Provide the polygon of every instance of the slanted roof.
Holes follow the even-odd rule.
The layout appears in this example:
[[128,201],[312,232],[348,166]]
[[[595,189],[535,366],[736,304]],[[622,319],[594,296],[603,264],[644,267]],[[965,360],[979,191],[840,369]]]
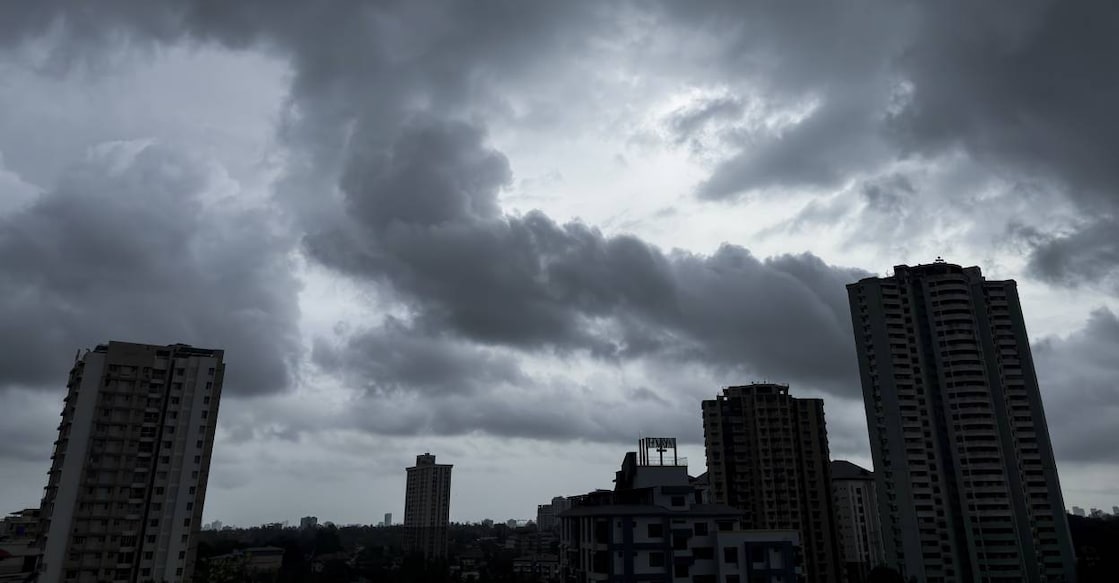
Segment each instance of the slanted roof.
[[830,462],[830,471],[832,480],[874,480],[874,473],[871,471],[845,460],[834,460]]

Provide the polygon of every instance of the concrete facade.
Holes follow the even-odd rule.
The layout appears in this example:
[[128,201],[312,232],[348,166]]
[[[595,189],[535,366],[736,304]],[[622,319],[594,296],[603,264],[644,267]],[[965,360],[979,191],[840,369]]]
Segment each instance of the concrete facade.
[[42,581],[58,582],[128,581],[133,582],[166,582],[189,581],[193,572],[198,532],[200,528],[224,372],[223,351],[194,348],[183,344],[163,346],[110,342],[85,353],[72,368],[47,485],[41,507]]
[[639,465],[633,452],[627,455],[612,491],[598,491],[568,499],[572,508],[561,513],[560,560],[561,581],[582,583],[614,581],[643,582],[744,583],[781,581],[787,583],[799,582],[799,536],[792,530],[743,530],[740,510],[721,504],[704,503],[702,491],[690,483],[686,465],[647,467]]
[[863,394],[876,473],[886,560],[906,576],[923,583],[1074,582],[1075,559],[1056,468],[1015,281],[987,281],[976,266],[967,268],[938,261],[930,265],[896,266],[892,277],[864,279],[848,286]]
[[426,453],[417,457],[415,466],[407,468],[406,496],[404,517],[405,537],[405,549],[409,552],[422,554],[426,559],[443,558],[447,555],[447,544],[452,464],[436,464],[434,455]]
[[710,493],[713,501],[743,510],[742,526],[747,529],[786,529],[798,532],[803,549],[804,573],[809,583],[838,583],[841,579],[840,552],[835,534],[833,503],[829,474],[829,454],[822,400],[790,397],[788,386],[767,383],[726,388],[716,399],[703,401],[702,406]]
[[872,472],[847,461],[837,460],[831,462],[831,479],[836,521],[836,526],[847,583],[862,583],[866,581],[870,570],[884,562],[875,478]]

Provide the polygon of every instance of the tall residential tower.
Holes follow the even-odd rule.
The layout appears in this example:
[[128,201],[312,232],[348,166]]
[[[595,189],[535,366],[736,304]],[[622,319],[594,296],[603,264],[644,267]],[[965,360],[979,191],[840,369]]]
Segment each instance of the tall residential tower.
[[405,549],[410,552],[423,554],[428,559],[445,557],[447,552],[451,476],[452,464],[436,464],[434,455],[426,453],[416,457],[416,466],[407,468],[406,498],[404,516],[405,538]]
[[977,266],[965,268],[938,260],[931,265],[896,266],[892,277],[868,278],[848,286],[867,419],[876,474],[886,562],[922,583],[1073,582],[1075,560],[1050,440],[1015,281],[986,281]]
[[110,342],[78,357],[71,371],[50,472],[41,507],[43,557],[42,582],[148,581],[189,582],[193,571],[198,532],[200,528],[224,371],[223,351],[199,349],[180,344],[165,346]]
[[742,526],[746,529],[789,529],[798,531],[803,549],[804,574],[809,583],[841,582],[840,555],[834,527],[833,504],[829,474],[829,452],[822,400],[791,397],[787,385],[754,384],[726,388],[719,397],[702,402],[708,475],[713,500],[744,511]]

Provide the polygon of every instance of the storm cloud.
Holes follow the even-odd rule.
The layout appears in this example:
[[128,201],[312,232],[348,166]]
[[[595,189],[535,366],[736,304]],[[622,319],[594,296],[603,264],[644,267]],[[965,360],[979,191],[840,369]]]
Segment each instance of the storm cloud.
[[292,276],[284,238],[274,234],[266,211],[238,210],[230,200],[206,200],[216,178],[203,162],[169,148],[143,143],[117,143],[96,149],[64,175],[57,188],[38,197],[32,204],[0,220],[0,325],[10,342],[0,354],[0,386],[62,387],[72,354],[110,339],[151,343],[180,342],[227,349],[231,365],[228,383],[232,394],[256,394],[282,391],[290,386],[300,347],[296,328],[298,283]]
[[[13,404],[58,388],[74,350],[104,341],[187,342],[227,349],[229,395],[254,396],[258,405],[223,415],[233,444],[276,438],[307,445],[334,429],[395,438],[474,436],[621,442],[652,426],[698,440],[697,401],[722,385],[763,377],[830,400],[845,453],[859,450],[858,385],[844,285],[891,265],[953,252],[995,278],[1016,277],[1044,328],[1036,354],[1061,463],[1115,462],[1085,428],[1107,435],[1103,420],[1116,371],[1102,360],[1113,342],[1119,170],[1115,63],[1119,9],[1106,2],[895,3],[637,2],[299,2],[12,2],[0,6],[0,66],[81,90],[86,79],[113,78],[137,59],[161,63],[166,49],[260,56],[282,69],[277,110],[266,119],[275,149],[217,162],[223,150],[184,146],[146,126],[97,132],[55,119],[46,106],[0,142],[0,324],[9,340],[0,357],[0,399]],[[254,199],[227,171],[234,163],[268,192]],[[1061,401],[1066,390],[1100,405],[1079,417]],[[175,104],[154,102],[136,109],[172,118]],[[38,446],[12,446],[0,455],[29,460]],[[210,137],[243,131],[223,117]],[[689,177],[671,185],[657,184],[676,169]],[[1059,307],[1081,301],[1077,319]],[[316,393],[314,374],[335,392]],[[571,159],[540,160],[559,150]]]

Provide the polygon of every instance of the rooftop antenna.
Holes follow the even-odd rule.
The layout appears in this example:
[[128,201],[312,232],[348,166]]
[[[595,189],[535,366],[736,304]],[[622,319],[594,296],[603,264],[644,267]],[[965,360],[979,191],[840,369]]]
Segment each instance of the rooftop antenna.
[[941,256],[937,256],[933,263],[935,263],[942,264],[947,262],[941,257]]

